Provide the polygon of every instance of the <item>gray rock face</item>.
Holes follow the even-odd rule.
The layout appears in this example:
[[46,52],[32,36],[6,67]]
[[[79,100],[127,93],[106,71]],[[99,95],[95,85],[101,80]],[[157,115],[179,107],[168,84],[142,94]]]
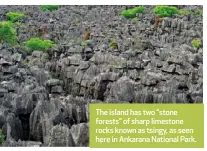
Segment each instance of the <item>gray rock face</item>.
[[19,140],[18,142],[10,140],[11,141],[8,141],[4,142],[2,146],[5,147],[41,147],[42,145],[42,143],[41,142],[33,141],[21,141]]
[[76,146],[83,147],[87,147],[89,144],[89,127],[87,123],[79,123],[81,124],[73,125],[71,128],[71,133],[73,137],[74,141],[76,145]]
[[39,141],[43,140],[45,143],[45,139],[48,134],[53,126],[63,123],[69,127],[70,127],[74,124],[75,124],[88,121],[87,116],[86,108],[87,106],[86,102],[82,101],[78,99],[74,99],[73,97],[69,97],[67,98],[60,98],[52,99],[49,101],[39,101],[35,108],[31,114],[30,119],[30,137]]
[[50,147],[74,147],[75,145],[73,139],[73,138],[69,129],[66,125],[60,126],[62,125],[57,125],[55,126],[51,129],[51,130],[49,134],[48,139],[45,144]]
[[125,77],[121,78],[117,81],[117,82],[113,84],[111,89],[110,93],[112,97],[114,96],[116,100],[122,101],[133,102],[134,100],[134,95],[135,97],[134,90],[134,86],[133,82],[129,79]]
[[[121,11],[125,10],[127,6],[62,6],[55,11],[43,11],[37,6],[5,6],[1,5],[0,8],[0,21],[6,20],[5,14],[10,11],[25,12],[26,14],[24,19],[20,21],[21,25],[14,27],[17,29],[18,41],[21,46],[11,47],[6,44],[0,43],[0,128],[7,137],[3,146],[77,146],[81,147],[89,145],[89,103],[203,103],[203,44],[197,49],[192,47],[191,41],[196,38],[200,38],[203,43],[203,22],[202,15],[175,15],[171,17],[165,17],[156,26],[153,11],[154,6],[145,6],[145,13],[141,14],[137,14],[137,18],[133,19],[127,19],[120,15]],[[49,49],[43,52],[38,50],[33,52],[24,47],[23,43],[31,37],[40,37],[44,39],[48,39],[53,41],[57,44],[56,48]],[[202,6],[177,6],[181,9],[192,10],[197,10],[202,8]],[[47,34],[41,35],[41,28],[45,28]],[[114,40],[116,47],[111,47],[112,40]]]

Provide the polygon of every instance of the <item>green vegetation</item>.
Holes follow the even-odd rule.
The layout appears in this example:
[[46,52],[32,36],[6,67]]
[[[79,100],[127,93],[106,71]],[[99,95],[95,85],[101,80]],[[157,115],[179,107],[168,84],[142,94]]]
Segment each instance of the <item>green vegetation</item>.
[[192,14],[191,13],[191,12],[187,10],[181,9],[180,11],[179,9],[179,14],[182,15]]
[[5,137],[6,136],[2,134],[2,130],[0,128],[0,143],[1,145],[4,141]]
[[76,27],[78,25],[74,23],[73,22],[72,27]]
[[179,14],[179,10],[175,7],[171,6],[156,6],[155,8],[154,6],[153,12],[159,17],[170,17],[175,14]]
[[59,8],[59,5],[42,5],[40,6],[41,10],[46,11],[47,10],[51,11],[56,10]]
[[5,21],[1,22],[0,23],[0,42],[3,42],[8,43],[13,45],[15,44],[17,39],[17,35],[16,31],[13,26],[13,23]]
[[118,45],[116,41],[114,40],[112,40],[110,44],[110,48],[115,49],[119,48],[118,47]]
[[202,13],[202,11],[200,10],[196,10],[195,13],[197,15],[201,15]]
[[192,14],[201,15],[202,13],[202,11],[201,10],[197,10],[194,12],[183,9],[180,10],[173,6],[156,6],[155,8],[154,6],[153,12],[159,17],[170,17],[175,14],[183,15]]
[[144,7],[142,6],[138,6],[140,7],[136,7],[132,9],[123,10],[121,13],[121,15],[127,18],[135,18],[137,13],[143,13],[144,9]]
[[53,42],[49,40],[42,40],[39,38],[31,38],[31,39],[25,42],[25,44],[29,49],[33,51],[34,50],[44,51],[50,48],[56,47],[56,44]]
[[20,26],[21,26],[21,23],[17,21],[16,23],[15,21],[15,25]]
[[193,39],[191,43],[193,47],[193,48],[197,48],[197,49],[201,47],[201,40],[197,38],[198,39]]
[[6,14],[6,15],[9,21],[10,20],[11,22],[15,22],[20,20],[24,18],[26,16],[22,13],[14,12],[10,12]]
[[82,43],[81,41],[81,46],[86,47],[88,45],[87,42],[83,41]]

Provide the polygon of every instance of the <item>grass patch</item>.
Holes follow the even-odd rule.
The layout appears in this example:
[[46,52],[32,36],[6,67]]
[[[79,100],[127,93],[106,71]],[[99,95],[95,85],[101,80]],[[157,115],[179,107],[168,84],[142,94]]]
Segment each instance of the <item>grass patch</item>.
[[41,5],[40,8],[41,10],[46,11],[47,10],[52,11],[56,10],[61,6],[57,5]]
[[22,13],[14,12],[8,12],[6,15],[9,21],[14,22],[18,21],[24,18],[26,16]]
[[144,9],[144,7],[142,6],[138,6],[140,7],[136,7],[132,9],[123,10],[121,13],[121,15],[127,18],[135,18],[137,13],[143,13]]
[[34,51],[35,50],[44,51],[50,48],[56,47],[56,45],[53,41],[47,40],[42,40],[39,38],[31,38],[31,39],[25,42],[25,46],[27,46],[30,50]]
[[3,42],[8,43],[13,45],[16,44],[17,37],[17,33],[13,26],[13,23],[5,21],[1,22],[0,23],[0,42]]
[[201,40],[197,38],[198,39],[193,39],[191,43],[193,48],[196,48],[197,49],[201,47]]

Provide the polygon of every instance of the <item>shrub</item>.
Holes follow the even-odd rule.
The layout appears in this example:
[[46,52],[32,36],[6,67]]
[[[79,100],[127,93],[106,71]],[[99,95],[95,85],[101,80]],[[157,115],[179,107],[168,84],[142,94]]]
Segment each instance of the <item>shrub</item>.
[[6,136],[2,134],[2,130],[0,128],[0,143],[1,145],[4,141],[5,137]]
[[39,7],[42,9],[40,10],[46,11],[47,10],[51,11],[56,10],[59,8],[59,5],[43,5]]
[[201,44],[201,40],[197,38],[198,39],[193,39],[191,43],[193,47],[194,48],[198,48],[196,49],[200,48]]
[[49,40],[42,40],[39,38],[31,38],[31,39],[25,42],[25,44],[29,49],[33,51],[34,50],[44,51],[48,49],[48,48],[52,48],[56,46],[57,45],[53,42]]
[[132,9],[123,10],[121,13],[121,15],[127,18],[135,18],[137,13],[143,13],[144,9],[144,7],[142,6],[138,6],[140,7],[136,7]]
[[176,7],[170,6],[156,6],[153,10],[154,13],[159,17],[170,17],[175,14],[179,14],[179,12]]
[[110,48],[115,49],[119,48],[118,47],[118,45],[116,41],[114,40],[112,40],[110,44]]
[[88,45],[87,42],[83,41],[82,43],[81,41],[81,46],[86,47]]
[[10,12],[6,14],[6,15],[9,21],[10,20],[11,22],[15,22],[20,20],[24,18],[26,16],[22,13],[14,12]]
[[200,10],[196,10],[195,13],[197,15],[201,15],[202,13],[202,11]]
[[192,13],[190,11],[182,9],[183,10],[179,10],[179,14],[182,15],[186,15]]
[[13,23],[4,21],[2,22],[0,22],[0,42],[5,42],[13,45],[14,44],[16,43],[17,35],[16,31],[13,26]]

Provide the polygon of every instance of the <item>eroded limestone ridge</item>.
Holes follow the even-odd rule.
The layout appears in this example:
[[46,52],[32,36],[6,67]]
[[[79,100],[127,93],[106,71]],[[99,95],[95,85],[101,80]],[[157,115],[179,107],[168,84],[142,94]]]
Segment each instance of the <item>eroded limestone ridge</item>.
[[[193,48],[191,43],[193,39],[197,38],[202,41],[203,33],[203,24],[202,15],[197,15],[193,13],[185,15],[175,15],[158,20],[152,10],[155,6],[144,6],[144,12],[138,15],[133,19],[127,19],[120,15],[121,11],[127,8],[124,6],[61,6],[55,11],[42,11],[39,6],[0,6],[0,21],[7,20],[5,13],[13,11],[24,13],[25,17],[16,25],[19,47],[12,47],[6,44],[0,43],[0,128],[6,137],[3,146],[88,146],[88,136],[89,124],[88,109],[89,103],[203,103],[203,50],[202,45],[198,48]],[[48,39],[56,43],[56,47],[45,51],[29,51],[23,46],[23,42],[33,37],[40,37],[44,39]],[[203,8],[200,6],[178,6],[179,9],[193,11]]]

